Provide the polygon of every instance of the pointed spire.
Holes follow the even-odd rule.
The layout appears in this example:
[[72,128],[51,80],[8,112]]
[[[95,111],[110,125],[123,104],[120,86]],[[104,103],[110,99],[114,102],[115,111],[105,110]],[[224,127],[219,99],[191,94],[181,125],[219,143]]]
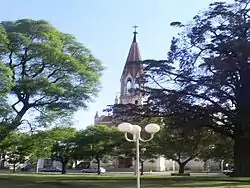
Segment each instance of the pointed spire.
[[95,118],[99,118],[98,110],[97,112],[96,110]]
[[141,58],[138,44],[136,38],[137,33],[136,28],[139,26],[133,26],[134,30],[135,29],[133,33],[134,33],[133,41],[131,45],[129,53],[127,58],[127,62],[132,62],[141,61]]

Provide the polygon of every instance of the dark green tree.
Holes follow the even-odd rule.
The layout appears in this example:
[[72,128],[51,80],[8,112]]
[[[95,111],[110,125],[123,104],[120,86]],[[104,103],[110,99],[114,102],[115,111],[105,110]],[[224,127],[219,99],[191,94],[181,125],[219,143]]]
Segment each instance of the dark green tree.
[[206,152],[201,153],[199,157],[205,161],[212,159],[221,163],[224,161],[223,163],[228,163],[233,164],[233,139],[230,138],[223,135],[217,134],[215,134],[210,149],[206,150]]
[[[37,165],[39,159],[45,158],[49,158],[51,157],[53,148],[57,142],[63,142],[66,140],[73,138],[76,134],[77,132],[75,128],[68,126],[62,126],[58,127],[55,127],[38,131],[35,132],[29,136],[31,147],[29,155],[29,162]],[[38,166],[37,167],[36,172],[38,172],[39,171]]]
[[[210,128],[217,132],[232,138],[234,142],[234,162],[235,176],[250,176],[250,151],[248,148],[250,141],[250,118],[249,114],[250,108],[250,68],[249,64],[250,50],[249,52],[250,44],[249,40],[250,34],[249,0],[235,0],[235,3],[218,2],[212,3],[206,11],[195,16],[190,24],[183,24],[179,22],[175,22],[170,25],[177,26],[183,30],[178,36],[173,38],[170,50],[166,60],[147,60],[143,62],[146,66],[145,73],[148,83],[144,93],[149,95],[148,106],[148,110],[158,115],[166,116],[179,110],[199,114],[200,118],[205,120],[203,126]],[[175,108],[175,103],[179,103],[179,108]]]
[[[11,80],[10,92],[6,97],[13,99],[8,104],[7,111],[0,114],[0,140],[3,140],[10,130],[14,130],[19,126],[28,122],[23,120],[25,115],[29,114],[29,122],[33,127],[55,123],[60,124],[71,117],[76,110],[87,108],[87,102],[91,101],[97,94],[99,87],[99,79],[103,68],[98,60],[95,59],[89,50],[80,43],[71,35],[60,32],[49,23],[43,20],[37,20],[23,19],[15,21],[5,21],[0,23],[0,80],[1,78],[0,88],[7,89],[9,84],[5,84]],[[1,74],[7,71],[11,74]],[[0,96],[0,103],[2,103],[2,96]]]
[[175,128],[166,126],[159,132],[159,136],[156,137],[156,147],[161,155],[164,155],[167,159],[171,159],[177,162],[179,166],[179,173],[183,175],[185,167],[191,160],[197,159],[201,160],[205,158],[207,159],[211,159],[213,158],[211,150],[214,148],[213,138],[215,133],[205,128],[197,129],[189,129],[181,128],[181,125],[177,125],[179,126]]
[[81,156],[83,160],[84,159],[88,158],[97,162],[98,174],[100,174],[100,161],[106,158],[112,158],[113,155],[115,151],[115,149],[118,145],[118,141],[121,137],[122,134],[115,128],[110,127],[105,125],[93,125],[95,126],[91,126],[87,127],[87,129],[82,131],[79,135],[77,147],[78,152],[78,154],[80,150],[82,154]]
[[[153,159],[157,156],[162,155],[169,159],[176,161],[179,165],[179,173],[184,173],[184,169],[188,162],[194,159],[204,160],[205,161],[211,159],[216,161],[227,160],[232,161],[232,153],[233,141],[231,138],[213,131],[213,129],[202,126],[212,124],[211,119],[204,116],[204,109],[191,108],[183,103],[184,100],[178,101],[176,97],[172,95],[172,100],[164,101],[165,104],[160,103],[160,101],[165,99],[158,99],[159,101],[158,105],[150,105],[146,104],[141,106],[130,104],[125,105],[123,104],[114,105],[114,118],[116,122],[128,121],[132,121],[142,127],[151,122],[161,125],[161,129],[159,133],[156,134],[154,139],[146,144],[149,144],[150,152],[145,154],[152,155]],[[133,143],[126,143],[121,143],[121,153],[128,155],[132,153],[129,148],[134,147]],[[142,135],[146,138],[148,134],[142,131]],[[167,109],[161,108],[163,105],[169,105]],[[159,110],[160,107],[162,111]]]
[[59,141],[54,144],[51,151],[51,159],[56,161],[60,161],[62,165],[62,174],[66,174],[66,168],[69,161],[72,160],[75,152],[76,146],[76,142],[75,144],[74,139],[68,139],[70,140],[65,140],[61,142]]

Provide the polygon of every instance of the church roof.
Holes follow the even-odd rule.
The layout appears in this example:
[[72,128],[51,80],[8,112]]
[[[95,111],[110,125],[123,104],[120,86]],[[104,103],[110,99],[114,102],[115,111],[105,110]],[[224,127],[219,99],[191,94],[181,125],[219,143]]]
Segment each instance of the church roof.
[[137,33],[135,30],[133,40],[131,45],[127,59],[127,62],[136,62],[141,61],[141,57],[139,48],[136,38]]
[[111,115],[107,115],[109,116],[102,115],[102,117],[101,115],[95,123],[98,124],[112,123],[113,116]]
[[[132,33],[134,34],[132,44],[131,44],[127,59],[125,64],[121,78],[124,77],[125,77],[129,74],[131,74],[131,76],[135,78],[138,74],[140,74],[139,75],[143,73],[143,67],[141,63],[139,62],[142,60],[141,57],[139,47],[136,36],[137,36],[137,32],[136,30]],[[138,26],[134,26],[135,30],[137,27]]]
[[107,122],[112,121],[112,116],[105,116],[104,118],[103,116],[102,122]]

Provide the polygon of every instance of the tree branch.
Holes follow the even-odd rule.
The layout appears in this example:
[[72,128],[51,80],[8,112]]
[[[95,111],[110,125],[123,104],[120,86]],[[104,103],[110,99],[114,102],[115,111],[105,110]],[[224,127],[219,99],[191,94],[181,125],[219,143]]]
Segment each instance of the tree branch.
[[31,75],[32,78],[34,78],[40,74],[42,73],[46,66],[45,62],[42,62],[42,66],[41,67],[35,74]]
[[31,134],[35,133],[34,132],[34,129],[29,121],[25,119],[24,118],[21,122],[21,124],[25,122],[29,125]]
[[17,113],[19,112],[15,107],[15,106],[22,101],[19,100],[11,106],[13,110]]

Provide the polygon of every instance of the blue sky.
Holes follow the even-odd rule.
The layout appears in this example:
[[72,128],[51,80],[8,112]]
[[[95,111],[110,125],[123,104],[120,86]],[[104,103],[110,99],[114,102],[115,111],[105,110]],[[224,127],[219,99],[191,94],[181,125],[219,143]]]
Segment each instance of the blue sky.
[[200,10],[204,10],[210,2],[215,2],[215,0],[7,0],[1,2],[1,8],[0,15],[1,21],[8,21],[25,18],[46,20],[53,24],[56,28],[63,32],[72,34],[81,42],[92,51],[96,58],[100,59],[106,69],[101,80],[102,84],[102,89],[95,101],[89,105],[88,111],[80,111],[75,114],[75,126],[78,128],[83,128],[93,123],[93,120],[96,110],[102,111],[108,104],[113,104],[115,96],[119,91],[120,87],[120,77],[132,40],[133,25],[138,25],[138,40],[142,58],[165,59],[170,43],[172,37],[177,34],[178,30],[169,26],[171,21],[180,21],[185,22],[190,21],[195,14]]

